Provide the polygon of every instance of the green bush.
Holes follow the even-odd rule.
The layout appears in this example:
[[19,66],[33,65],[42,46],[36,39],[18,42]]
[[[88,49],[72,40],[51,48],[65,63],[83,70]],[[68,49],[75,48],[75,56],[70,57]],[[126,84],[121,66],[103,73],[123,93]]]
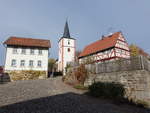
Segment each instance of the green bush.
[[115,83],[100,82],[96,82],[98,83],[94,83],[90,86],[89,87],[89,94],[92,96],[97,97],[112,98],[123,98],[125,93],[125,89],[124,89],[123,85]]

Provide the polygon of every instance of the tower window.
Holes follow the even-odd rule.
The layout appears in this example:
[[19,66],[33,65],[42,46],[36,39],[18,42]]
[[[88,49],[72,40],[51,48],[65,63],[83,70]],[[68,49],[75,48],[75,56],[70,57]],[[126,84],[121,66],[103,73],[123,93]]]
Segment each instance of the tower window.
[[70,45],[70,41],[68,41],[68,45]]
[[68,52],[70,52],[70,48],[68,48]]

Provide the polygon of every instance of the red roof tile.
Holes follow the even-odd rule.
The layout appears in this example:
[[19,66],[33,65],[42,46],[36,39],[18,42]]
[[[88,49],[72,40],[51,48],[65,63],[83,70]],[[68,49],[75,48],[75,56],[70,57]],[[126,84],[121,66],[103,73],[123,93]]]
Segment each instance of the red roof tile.
[[25,46],[36,47],[43,47],[50,48],[51,47],[50,42],[49,40],[37,39],[27,38],[15,37],[11,37],[5,41],[4,44],[9,45]]
[[120,36],[118,35],[122,32],[117,32],[109,36],[105,37],[103,37],[103,39],[97,41],[91,44],[86,46],[79,56],[79,58],[90,55],[91,54],[104,50],[109,48],[114,47],[117,41],[117,38]]

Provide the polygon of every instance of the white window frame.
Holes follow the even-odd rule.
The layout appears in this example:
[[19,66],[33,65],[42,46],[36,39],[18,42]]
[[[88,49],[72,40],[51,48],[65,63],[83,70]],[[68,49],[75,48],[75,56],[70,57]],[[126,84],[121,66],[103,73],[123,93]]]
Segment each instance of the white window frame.
[[17,48],[13,48],[12,53],[14,54],[18,54],[18,52]]
[[23,48],[22,47],[21,54],[26,54],[26,50],[27,49]]
[[32,55],[36,54],[35,53],[34,49],[30,49],[30,54]]
[[43,53],[42,49],[39,49],[38,52],[39,55],[42,55]]
[[11,64],[12,67],[16,67],[17,63],[16,59],[12,59]]
[[20,63],[20,67],[25,67],[25,60],[21,60]]
[[42,61],[40,60],[38,60],[37,65],[37,67],[42,67]]
[[[33,60],[29,60],[29,67],[34,67],[34,61]],[[32,64],[32,65],[31,66],[31,64]]]

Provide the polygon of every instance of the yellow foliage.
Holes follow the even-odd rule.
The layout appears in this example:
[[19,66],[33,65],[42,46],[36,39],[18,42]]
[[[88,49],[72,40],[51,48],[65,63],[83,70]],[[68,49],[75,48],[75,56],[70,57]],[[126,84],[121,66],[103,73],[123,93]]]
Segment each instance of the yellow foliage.
[[133,56],[138,56],[139,54],[139,50],[137,46],[133,44],[132,44],[129,46],[130,50],[130,55]]

